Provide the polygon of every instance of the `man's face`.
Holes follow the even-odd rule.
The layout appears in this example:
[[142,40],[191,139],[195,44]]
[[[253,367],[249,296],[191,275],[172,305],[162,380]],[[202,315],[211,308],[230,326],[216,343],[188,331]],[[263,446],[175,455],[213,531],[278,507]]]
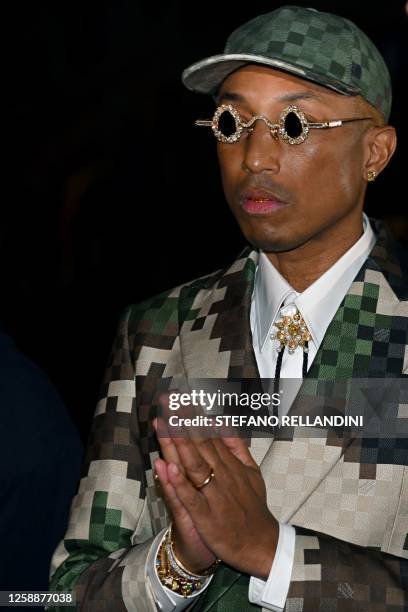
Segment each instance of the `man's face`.
[[[268,252],[278,252],[294,249],[320,239],[324,235],[336,236],[336,227],[346,227],[353,223],[360,223],[365,188],[364,177],[364,129],[368,122],[356,122],[337,128],[323,130],[311,129],[305,143],[292,146],[281,140],[274,140],[265,122],[256,120],[251,135],[245,129],[239,141],[232,144],[218,142],[217,149],[225,196],[247,240],[254,246]],[[336,93],[302,79],[262,66],[248,65],[235,72],[224,81],[218,93],[218,104],[230,104],[237,109],[243,121],[247,121],[254,115],[264,115],[276,124],[282,109],[296,104],[305,114],[308,120],[317,122],[363,116],[356,103],[356,99]]]

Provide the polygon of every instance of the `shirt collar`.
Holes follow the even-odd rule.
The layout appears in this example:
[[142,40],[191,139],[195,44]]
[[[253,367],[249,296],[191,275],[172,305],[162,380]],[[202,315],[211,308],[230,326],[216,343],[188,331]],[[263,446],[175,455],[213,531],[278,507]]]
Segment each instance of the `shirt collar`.
[[281,305],[287,298],[295,303],[308,326],[315,344],[319,347],[326,331],[349,287],[375,244],[376,238],[367,216],[363,213],[363,234],[355,244],[328,270],[302,293],[296,292],[273,265],[264,252],[260,253],[254,286],[253,299],[255,310],[255,321],[260,352],[262,350],[280,309]]

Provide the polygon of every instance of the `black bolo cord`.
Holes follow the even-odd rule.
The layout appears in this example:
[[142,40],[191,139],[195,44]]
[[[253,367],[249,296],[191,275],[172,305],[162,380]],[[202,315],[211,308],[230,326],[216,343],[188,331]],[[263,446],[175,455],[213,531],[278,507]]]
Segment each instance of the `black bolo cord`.
[[305,378],[307,374],[308,360],[308,341],[305,341],[305,343],[304,348],[307,350],[304,350],[303,355],[303,356],[302,377]]
[[[281,350],[278,353],[275,370],[274,385],[274,393],[279,393],[280,379],[280,375],[284,351],[286,346],[282,346]],[[307,374],[308,364],[308,341],[306,341],[304,346],[306,350],[303,351],[302,377],[305,378]]]
[[282,346],[281,350],[278,353],[275,370],[274,385],[274,393],[279,393],[280,374],[283,357],[284,349],[285,351],[285,346]]

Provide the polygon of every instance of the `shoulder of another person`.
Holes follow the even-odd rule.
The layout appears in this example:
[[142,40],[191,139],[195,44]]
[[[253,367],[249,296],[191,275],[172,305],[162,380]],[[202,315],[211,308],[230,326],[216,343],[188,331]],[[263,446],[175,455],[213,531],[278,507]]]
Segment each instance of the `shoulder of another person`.
[[32,468],[36,463],[44,461],[48,462],[61,453],[62,448],[78,456],[82,453],[79,436],[69,415],[55,388],[44,372],[18,349],[14,341],[4,333],[0,331],[0,430],[2,459],[13,457],[13,465],[16,472],[20,463],[24,464],[28,456]]

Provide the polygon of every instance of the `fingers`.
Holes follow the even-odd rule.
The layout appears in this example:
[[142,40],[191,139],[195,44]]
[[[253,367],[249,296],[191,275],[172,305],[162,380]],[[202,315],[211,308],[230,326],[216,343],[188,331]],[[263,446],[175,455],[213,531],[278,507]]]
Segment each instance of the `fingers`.
[[[197,528],[203,517],[208,516],[209,511],[210,509],[206,497],[196,489],[191,482],[178,468],[177,464],[171,463],[168,467],[168,473],[169,481],[177,492],[177,495],[182,504],[191,515],[194,521],[198,520]],[[208,486],[211,486],[211,482]]]
[[[242,463],[248,467],[258,469],[258,466],[256,462],[253,458],[249,450],[246,440],[239,437],[222,437],[219,441],[223,443],[224,447]],[[217,445],[217,450],[223,459],[225,461],[226,454],[221,446]]]
[[220,460],[212,441],[208,439],[175,438],[174,442],[184,469],[185,476],[195,485],[199,486],[205,481],[209,474],[211,469],[219,465]]
[[[234,488],[233,482],[243,477],[252,481],[252,475],[259,472],[259,468],[250,453],[246,441],[237,436],[226,436],[221,439],[211,438],[197,438],[188,429],[183,427],[182,436],[178,435],[172,438],[172,434],[163,419],[156,419],[154,423],[163,456],[168,465],[172,463],[177,464],[182,473],[194,486],[198,487],[204,483],[213,469],[220,478]],[[212,498],[214,491],[206,487],[203,491],[205,497]],[[246,468],[251,468],[249,473],[241,472]],[[169,491],[165,494],[170,495],[175,492]]]
[[168,463],[173,462],[179,464],[180,468],[183,469],[179,455],[176,447],[173,440],[168,432],[167,426],[164,420],[155,418],[153,421],[153,427],[154,427],[164,460]]
[[[168,463],[176,463],[190,481],[195,485],[200,485],[209,475],[211,468],[216,468],[219,474],[221,467],[233,474],[240,464],[253,469],[260,470],[249,451],[246,441],[238,437],[206,438],[189,437],[189,432],[185,430],[183,437],[172,437],[165,423],[156,419],[154,423],[155,429],[160,431],[159,441],[163,457]],[[168,432],[168,437],[163,436]]]
[[185,510],[168,476],[168,467],[165,461],[161,459],[157,459],[154,464],[154,468],[160,484],[162,493],[168,509],[176,521],[181,518]]
[[193,484],[200,485],[208,476],[210,472],[210,468],[219,463],[219,457],[214,447],[212,440],[205,438],[189,438],[187,429],[184,433],[184,436],[172,438],[165,422],[161,419],[154,419],[153,424],[160,446],[163,458],[168,464],[173,463],[177,464],[181,470]]

